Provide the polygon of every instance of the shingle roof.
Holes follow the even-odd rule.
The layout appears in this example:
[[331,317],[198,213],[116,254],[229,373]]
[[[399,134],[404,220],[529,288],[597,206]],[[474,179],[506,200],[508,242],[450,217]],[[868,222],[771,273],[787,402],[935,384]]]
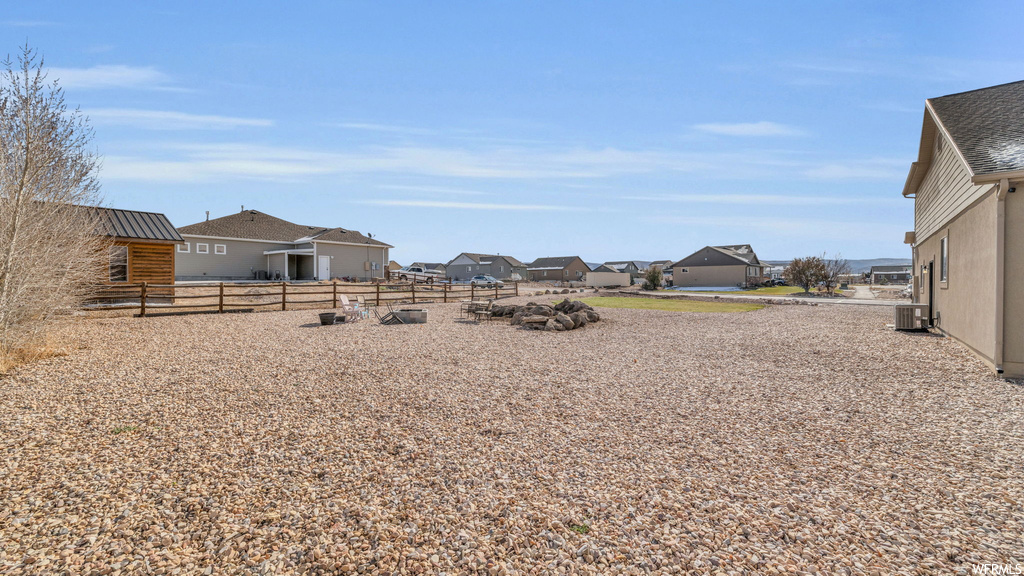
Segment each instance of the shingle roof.
[[1011,83],[929,99],[930,105],[964,157],[974,175],[990,174],[1024,169],[1024,80]]
[[[468,257],[478,264],[488,264],[495,259],[500,257],[505,259],[513,266],[526,266],[522,262],[515,258],[507,255],[495,255],[463,252],[459,255],[464,255]],[[451,259],[445,266],[449,265],[456,259]]]
[[605,264],[600,264],[590,270],[596,272],[619,272],[618,270],[612,267]]
[[108,208],[89,208],[95,211],[100,229],[98,233],[119,238],[128,238],[152,240],[182,242],[183,240],[177,231],[164,214]]
[[178,228],[180,234],[219,237],[294,243],[300,241],[317,240],[335,242],[346,242],[384,246],[391,246],[377,240],[371,239],[356,231],[343,229],[301,225],[286,221],[255,210],[246,210],[238,213]]
[[759,265],[760,262],[750,245],[745,244],[743,245],[716,246],[711,246],[711,248],[718,250],[728,255],[741,260],[748,264],[755,265]]
[[568,256],[566,257],[551,257],[539,258],[527,265],[529,269],[562,269],[566,267],[579,257],[577,256]]

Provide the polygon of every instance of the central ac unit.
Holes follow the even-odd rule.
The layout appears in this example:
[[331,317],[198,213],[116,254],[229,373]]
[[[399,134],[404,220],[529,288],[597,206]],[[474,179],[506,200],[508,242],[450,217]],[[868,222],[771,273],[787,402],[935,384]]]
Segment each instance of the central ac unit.
[[930,327],[930,320],[928,317],[928,304],[898,304],[894,306],[895,313],[894,318],[895,330],[924,330]]

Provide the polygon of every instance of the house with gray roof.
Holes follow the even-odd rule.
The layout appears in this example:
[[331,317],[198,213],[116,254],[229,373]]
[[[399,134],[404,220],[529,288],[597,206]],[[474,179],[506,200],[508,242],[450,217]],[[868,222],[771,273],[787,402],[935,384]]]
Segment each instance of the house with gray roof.
[[631,279],[635,279],[643,275],[650,264],[650,262],[644,261],[610,261],[603,264],[612,268],[617,272],[624,273],[630,273]]
[[962,342],[996,372],[1010,377],[1024,377],[1024,176],[1024,80],[925,100],[918,155],[911,166],[901,195],[914,201],[914,229],[904,236],[913,253],[913,302],[926,305],[926,317],[933,329]]
[[578,256],[564,256],[562,257],[552,257],[538,258],[527,266],[530,281],[541,282],[547,281],[556,282],[582,281],[587,273],[591,271],[590,267]]
[[768,280],[765,271],[765,267],[758,258],[752,247],[748,244],[741,245],[707,246],[682,259],[671,264],[673,285],[687,287],[744,287],[758,285]]
[[912,266],[909,265],[905,266],[872,266],[870,269],[870,282],[873,284],[906,284],[910,282],[913,275],[912,270]]
[[475,253],[461,253],[444,265],[447,276],[454,281],[463,281],[471,279],[474,275],[489,275],[500,280],[508,280],[515,281],[525,279],[527,274],[527,266],[514,257],[506,255],[495,255]]
[[375,278],[384,278],[390,245],[354,230],[332,227],[300,225],[254,210],[243,210],[238,213],[181,227],[178,231],[185,242],[176,248],[175,275],[178,280],[206,280],[229,281],[266,279],[275,280],[326,280],[344,278],[365,281]]

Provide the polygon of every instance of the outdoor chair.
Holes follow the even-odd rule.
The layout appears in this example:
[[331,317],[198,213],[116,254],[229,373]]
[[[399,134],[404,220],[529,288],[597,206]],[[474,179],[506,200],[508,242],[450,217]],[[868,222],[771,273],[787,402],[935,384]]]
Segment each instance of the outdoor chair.
[[373,311],[379,322],[384,325],[389,325],[404,324],[404,321],[400,317],[395,314],[390,302],[386,302],[388,312],[382,316],[378,310],[379,307],[374,307]]
[[461,317],[467,318],[475,314],[477,310],[483,307],[490,307],[491,300],[474,299],[466,302],[462,302],[460,309]]
[[363,318],[368,318],[370,313],[369,308],[365,300],[364,296],[360,295],[357,298],[357,304],[358,310]]
[[350,303],[347,296],[343,294],[338,295],[340,303],[340,307],[347,319],[357,320],[362,317],[361,312],[358,305]]
[[484,306],[476,308],[473,312],[476,321],[478,322],[485,317],[489,322],[493,317],[493,308],[494,300],[488,300]]

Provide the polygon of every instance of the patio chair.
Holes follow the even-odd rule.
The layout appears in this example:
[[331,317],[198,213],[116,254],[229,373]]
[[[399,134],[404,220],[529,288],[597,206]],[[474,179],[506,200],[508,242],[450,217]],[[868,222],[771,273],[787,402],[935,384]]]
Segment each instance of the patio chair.
[[379,307],[374,307],[373,312],[380,323],[384,325],[389,325],[404,324],[403,320],[395,314],[390,302],[386,302],[388,312],[382,316],[378,310]]
[[477,322],[479,322],[482,318],[486,318],[489,322],[493,317],[493,308],[494,300],[487,300],[485,305],[474,310],[473,313]]
[[338,295],[340,303],[340,307],[347,319],[357,320],[362,317],[360,309],[357,305],[350,303],[347,296],[343,294]]
[[363,295],[359,295],[357,298],[357,306],[363,318],[368,318],[370,313],[369,308]]
[[462,302],[460,308],[460,313],[463,318],[467,318],[475,314],[476,310],[488,306],[491,300],[473,299],[473,300]]

